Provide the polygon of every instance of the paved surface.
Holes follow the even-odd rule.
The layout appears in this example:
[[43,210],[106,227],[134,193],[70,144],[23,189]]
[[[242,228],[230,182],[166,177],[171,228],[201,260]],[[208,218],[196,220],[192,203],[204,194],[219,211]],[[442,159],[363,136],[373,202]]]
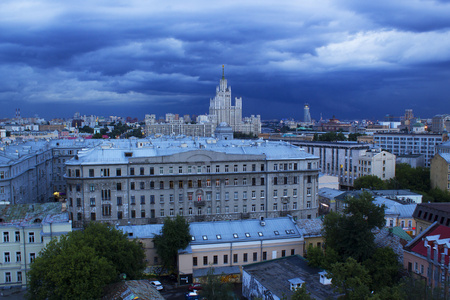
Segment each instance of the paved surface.
[[24,300],[26,299],[25,295],[26,291],[19,288],[13,288],[9,289],[4,289],[0,290],[0,299],[17,300]]

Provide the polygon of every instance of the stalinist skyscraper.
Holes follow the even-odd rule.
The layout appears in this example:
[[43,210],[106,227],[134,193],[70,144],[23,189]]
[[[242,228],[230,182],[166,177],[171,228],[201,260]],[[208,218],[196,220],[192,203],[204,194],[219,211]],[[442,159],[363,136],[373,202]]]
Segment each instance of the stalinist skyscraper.
[[224,66],[222,66],[222,77],[220,81],[220,85],[216,87],[216,94],[214,98],[210,99],[209,116],[215,116],[217,126],[218,125],[224,122],[231,126],[234,132],[238,132],[258,134],[261,130],[260,116],[255,116],[253,115],[249,118],[242,119],[242,97],[236,97],[234,106],[232,105],[231,94],[231,86],[227,86],[227,80],[224,75]]

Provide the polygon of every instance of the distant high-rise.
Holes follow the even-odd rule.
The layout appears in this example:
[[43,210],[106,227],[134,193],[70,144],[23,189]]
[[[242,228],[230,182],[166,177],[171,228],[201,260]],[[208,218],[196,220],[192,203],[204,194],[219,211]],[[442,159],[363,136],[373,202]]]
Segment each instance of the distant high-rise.
[[405,112],[405,120],[410,120],[414,118],[413,110],[411,109],[406,109]]
[[311,119],[309,107],[309,104],[305,104],[304,107],[304,120],[303,118],[304,123],[311,123]]

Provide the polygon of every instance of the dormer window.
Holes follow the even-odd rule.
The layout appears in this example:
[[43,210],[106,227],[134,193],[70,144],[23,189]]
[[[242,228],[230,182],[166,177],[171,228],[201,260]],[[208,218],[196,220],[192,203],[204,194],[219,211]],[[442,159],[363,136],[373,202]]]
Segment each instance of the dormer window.
[[245,233],[246,238],[247,237],[251,237],[250,233]]
[[234,233],[233,236],[234,238],[238,238],[238,234],[236,233]]

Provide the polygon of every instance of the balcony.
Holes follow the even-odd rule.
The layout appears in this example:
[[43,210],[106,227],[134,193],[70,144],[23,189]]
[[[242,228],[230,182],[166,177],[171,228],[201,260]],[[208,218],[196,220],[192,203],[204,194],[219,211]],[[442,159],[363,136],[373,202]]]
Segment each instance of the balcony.
[[206,202],[202,200],[203,201],[194,201],[194,206],[196,207],[200,207],[205,206]]

